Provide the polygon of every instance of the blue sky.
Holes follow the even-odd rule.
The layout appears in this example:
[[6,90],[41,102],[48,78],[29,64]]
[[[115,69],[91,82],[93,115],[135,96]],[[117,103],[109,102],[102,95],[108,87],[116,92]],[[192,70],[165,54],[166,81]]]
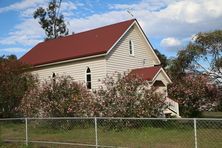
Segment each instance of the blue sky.
[[[161,53],[171,57],[176,55],[177,51],[183,49],[190,40],[194,37],[196,33],[210,31],[217,29],[222,29],[222,0],[62,0],[61,11],[60,11],[65,17],[66,22],[70,32],[75,32],[75,33],[118,22],[130,19],[133,17],[126,12],[129,10],[139,22],[154,48],[159,49]],[[35,9],[41,6],[45,8],[50,0],[0,0],[0,56],[5,55],[14,54],[20,57],[23,55],[39,42],[43,41],[45,35],[37,21],[33,19],[32,15]]]

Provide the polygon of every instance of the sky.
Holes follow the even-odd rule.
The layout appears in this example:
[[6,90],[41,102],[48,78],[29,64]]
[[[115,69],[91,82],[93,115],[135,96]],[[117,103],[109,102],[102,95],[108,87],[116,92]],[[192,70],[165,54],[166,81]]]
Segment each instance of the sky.
[[[177,52],[184,49],[186,46],[194,37],[199,32],[205,32],[222,29],[222,0],[62,0],[60,12],[64,15],[67,26],[71,34],[72,32],[76,33],[111,24],[131,19],[136,18],[143,29],[146,35],[155,49],[157,49],[168,57],[175,57]],[[44,31],[38,23],[38,20],[33,19],[33,12],[39,7],[47,7],[49,0],[0,0],[0,56],[14,54],[19,58],[22,56],[38,43],[43,41],[45,37]]]

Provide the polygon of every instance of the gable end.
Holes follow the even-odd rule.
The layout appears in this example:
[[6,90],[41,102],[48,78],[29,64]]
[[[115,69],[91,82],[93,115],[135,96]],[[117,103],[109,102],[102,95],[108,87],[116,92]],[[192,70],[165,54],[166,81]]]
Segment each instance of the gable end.
[[114,48],[119,42],[129,31],[134,25],[136,25],[142,36],[146,42],[149,47],[150,47],[151,51],[152,52],[154,56],[157,61],[157,64],[155,65],[160,65],[161,63],[159,59],[154,51],[154,49],[147,37],[139,24],[136,19],[134,21],[128,28],[120,37],[112,46],[108,51],[106,54],[106,55],[110,54],[111,50],[115,49]]

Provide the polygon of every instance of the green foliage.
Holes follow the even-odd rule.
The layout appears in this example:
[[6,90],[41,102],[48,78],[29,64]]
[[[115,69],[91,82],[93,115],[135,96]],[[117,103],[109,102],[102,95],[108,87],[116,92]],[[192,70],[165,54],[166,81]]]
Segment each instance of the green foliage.
[[4,56],[0,58],[0,109],[0,117],[2,118],[11,117],[15,117],[19,115],[18,109],[17,109],[20,103],[21,99],[27,90],[35,85],[36,80],[34,76],[29,73],[23,70],[29,67],[21,63],[17,60],[16,56],[12,55],[9,56],[5,57]]
[[[177,90],[169,92],[169,95],[177,99],[186,101],[181,103],[180,107],[184,108],[183,111],[185,116],[199,116],[200,111],[201,110],[197,108],[200,107],[200,101],[204,104],[211,101],[211,107],[214,101],[216,100],[217,110],[221,110],[222,99],[217,97],[212,100],[212,97],[219,96],[222,92],[221,86],[222,82],[222,30],[214,30],[216,31],[202,33],[198,33],[193,39],[187,46],[184,50],[180,50],[177,55],[177,58],[171,60],[167,71],[174,83],[170,86]],[[217,92],[216,94],[212,94],[212,92],[208,90],[206,86],[210,86],[210,82],[212,87],[214,83],[218,87],[214,86],[214,87]],[[198,94],[201,89],[203,90],[202,95]],[[190,96],[190,93],[185,93],[183,92],[192,92],[193,96]],[[193,77],[191,80],[190,73],[192,73]],[[174,95],[178,92],[180,96]],[[205,80],[201,77],[208,77]],[[196,84],[189,82],[191,81],[195,82]],[[185,104],[188,107],[184,107]],[[198,89],[191,89],[196,88]]]
[[58,16],[59,8],[60,7],[57,3],[56,0],[52,0],[49,4],[47,9],[40,7],[34,12],[33,16],[36,20],[37,18],[39,19],[39,23],[41,26],[45,31],[47,38],[46,36],[46,40],[58,38],[59,37],[68,35],[68,30],[65,23],[63,14]]
[[168,63],[168,61],[167,57],[163,54],[162,54],[158,51],[160,50],[154,49],[154,51],[159,59],[161,63],[161,65],[163,68],[167,67]]
[[177,60],[177,58],[173,58],[169,59],[169,65],[166,70],[168,75],[169,75],[172,81],[174,82],[174,81],[176,82],[178,80],[185,74],[184,71],[183,65],[181,65],[181,61]]
[[220,84],[221,84],[222,72],[221,70],[222,66],[222,30],[217,30],[215,31],[203,33],[198,33],[193,39],[187,46],[184,50],[179,51],[178,54],[177,58],[172,61],[170,68],[171,76],[173,77],[185,73],[185,71],[191,71],[197,73],[204,73],[208,75],[216,82]]
[[217,103],[220,98],[219,91],[216,85],[212,84],[210,84],[208,79],[210,78],[205,75],[201,75],[189,74],[189,75],[182,77],[179,81],[175,82],[168,87],[169,97],[173,98],[174,99],[179,103],[181,116],[186,117],[200,117],[202,111],[212,111],[216,109],[216,107]]

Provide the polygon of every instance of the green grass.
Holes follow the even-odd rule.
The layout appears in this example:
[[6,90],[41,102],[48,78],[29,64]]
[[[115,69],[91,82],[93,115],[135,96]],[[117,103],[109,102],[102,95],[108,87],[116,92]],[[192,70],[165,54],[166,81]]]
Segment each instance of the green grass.
[[[194,147],[194,133],[192,125],[188,126],[180,126],[176,124],[172,124],[172,126],[165,127],[161,127],[145,126],[141,128],[124,128],[118,131],[113,129],[107,130],[107,127],[98,124],[98,137],[99,145],[118,146],[124,147],[141,148],[179,148],[188,147],[186,148]],[[74,143],[95,144],[95,135],[93,125],[81,126],[75,126],[67,130],[63,130],[56,128],[52,128],[45,125],[44,126],[37,124],[29,124],[28,128],[29,132],[29,141],[46,141],[65,142]],[[222,147],[222,128],[214,128],[203,128],[197,129],[198,146],[202,148],[218,148]],[[25,127],[24,123],[1,123],[1,135],[0,140],[3,141],[7,139],[14,140],[25,140]],[[69,146],[64,145],[40,144],[42,145],[32,143],[29,147],[35,148],[40,147],[64,148]],[[14,143],[5,144],[1,142],[1,148],[11,148],[13,147],[24,148],[26,147],[23,143],[12,144]]]
[[[99,137],[107,137],[105,138],[100,138],[99,140],[102,146],[103,145],[112,145],[116,146],[133,147],[161,147],[180,147],[180,145],[184,145],[185,141],[188,147],[190,147],[193,145],[193,141],[192,137],[191,130],[179,130],[181,131],[170,129],[171,130],[159,128],[146,128],[136,129],[124,130],[120,132],[112,131],[98,133],[102,136]],[[186,141],[183,140],[187,139],[186,140]]]
[[202,117],[205,118],[222,118],[222,112],[202,112]]

